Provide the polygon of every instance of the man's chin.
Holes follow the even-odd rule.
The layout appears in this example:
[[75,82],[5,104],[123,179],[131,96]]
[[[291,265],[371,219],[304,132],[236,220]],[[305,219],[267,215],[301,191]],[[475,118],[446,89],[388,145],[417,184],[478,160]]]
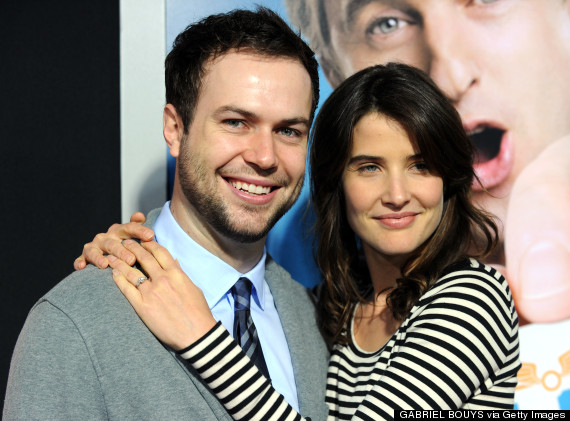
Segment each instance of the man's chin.
[[258,231],[247,231],[243,230],[231,229],[223,230],[222,235],[231,240],[238,243],[245,244],[252,244],[260,241],[265,239],[269,231],[269,228]]
[[269,206],[264,209],[257,207],[247,209],[227,207],[224,212],[220,212],[216,213],[216,218],[210,221],[211,225],[220,233],[227,238],[239,243],[246,244],[250,244],[258,242],[265,239],[270,231],[273,227],[293,205],[299,196],[302,184],[301,182],[286,202],[282,202],[278,205]]
[[224,221],[217,221],[218,223],[212,224],[217,231],[226,238],[238,243],[245,244],[252,244],[264,240],[267,236],[270,230],[281,216],[281,213],[275,214],[269,216],[263,215],[250,215],[239,217],[234,214],[233,218],[229,218]]
[[[278,207],[272,211],[267,212],[265,215],[259,214],[246,216],[251,219],[251,224],[248,226],[244,226],[243,220],[237,221],[237,223],[232,226],[228,232],[229,237],[238,242],[247,244],[256,242],[266,238],[269,232],[273,227],[291,208],[299,196],[298,191],[290,199],[288,203],[283,203]],[[262,227],[255,223],[260,221],[266,221]]]

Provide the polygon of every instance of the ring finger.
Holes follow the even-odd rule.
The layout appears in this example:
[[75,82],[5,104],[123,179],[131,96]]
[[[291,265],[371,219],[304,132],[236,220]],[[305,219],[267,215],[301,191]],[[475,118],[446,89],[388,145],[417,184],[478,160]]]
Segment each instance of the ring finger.
[[115,256],[109,256],[110,266],[114,269],[119,270],[124,277],[135,287],[139,287],[146,282],[150,282],[150,279],[140,270],[135,267],[131,267],[123,261],[114,257]]

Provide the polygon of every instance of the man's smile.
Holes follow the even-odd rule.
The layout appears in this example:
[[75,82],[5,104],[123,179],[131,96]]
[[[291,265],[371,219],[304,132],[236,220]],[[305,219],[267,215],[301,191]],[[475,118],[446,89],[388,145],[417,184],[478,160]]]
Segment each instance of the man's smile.
[[260,195],[265,195],[271,193],[271,187],[267,186],[263,186],[245,182],[229,180],[230,184],[237,189],[251,194]]

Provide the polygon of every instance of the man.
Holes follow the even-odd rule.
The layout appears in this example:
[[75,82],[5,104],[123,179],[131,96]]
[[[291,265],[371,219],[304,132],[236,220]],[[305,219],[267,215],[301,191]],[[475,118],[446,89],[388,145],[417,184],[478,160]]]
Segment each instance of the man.
[[[328,355],[317,328],[312,304],[307,292],[265,253],[264,244],[268,230],[295,202],[303,183],[308,133],[318,99],[317,63],[310,48],[273,12],[260,8],[257,12],[239,11],[209,17],[187,28],[177,38],[166,60],[166,104],[163,117],[164,135],[171,154],[178,159],[172,201],[148,217],[147,224],[153,228],[158,242],[165,246],[193,281],[202,289],[214,314],[231,332],[234,321],[234,299],[230,291],[237,280],[245,275],[252,283],[251,313],[272,383],[299,411],[326,418],[324,395]],[[22,331],[13,356],[4,411],[4,419],[231,419],[222,406],[174,351],[158,341],[143,324],[112,281],[110,270],[101,271],[92,267],[67,277],[33,307]]]
[[[292,25],[300,27],[317,54],[326,76],[333,88],[348,76],[369,65],[397,61],[413,65],[426,71],[454,102],[478,151],[476,171],[486,191],[478,183],[474,182],[474,200],[499,217],[503,227],[504,251],[489,262],[507,266],[501,269],[509,281],[521,318],[531,322],[549,322],[570,319],[570,214],[567,209],[570,204],[570,71],[570,2],[563,0],[502,0],[480,1],[450,0],[325,0],[285,0]],[[281,221],[283,232],[292,231]]]

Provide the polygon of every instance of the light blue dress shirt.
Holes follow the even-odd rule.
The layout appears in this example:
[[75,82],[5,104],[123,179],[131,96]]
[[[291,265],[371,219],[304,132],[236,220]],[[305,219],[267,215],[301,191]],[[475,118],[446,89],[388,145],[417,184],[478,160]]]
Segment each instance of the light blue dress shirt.
[[250,310],[253,321],[257,329],[272,384],[277,391],[283,395],[286,401],[299,411],[297,392],[289,350],[278,313],[275,307],[273,297],[264,276],[266,253],[265,249],[259,263],[249,272],[242,274],[231,266],[196,243],[177,223],[170,210],[170,202],[166,202],[154,226],[156,241],[167,249],[180,264],[182,269],[203,292],[214,317],[232,334],[234,319],[234,301],[230,289],[241,276],[247,277],[253,284]]

